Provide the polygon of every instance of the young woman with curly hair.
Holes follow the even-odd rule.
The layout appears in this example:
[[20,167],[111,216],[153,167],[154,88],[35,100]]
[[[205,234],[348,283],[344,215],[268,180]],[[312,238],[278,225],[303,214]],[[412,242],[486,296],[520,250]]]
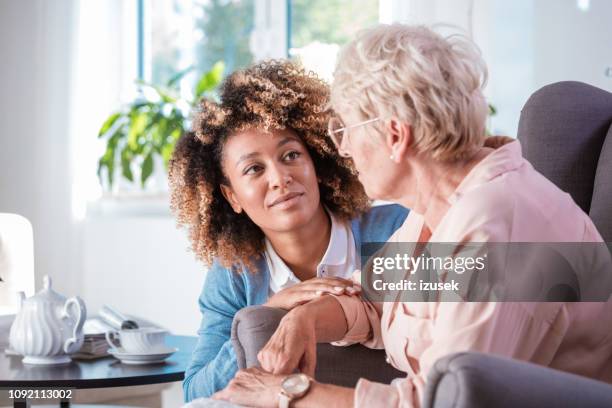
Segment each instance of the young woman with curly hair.
[[222,84],[219,103],[203,99],[192,130],[179,140],[170,165],[171,205],[180,225],[188,228],[193,250],[198,258],[210,266],[199,301],[202,318],[198,342],[183,384],[186,401],[210,395],[226,386],[238,369],[230,338],[231,323],[235,313],[246,306],[263,304],[288,310],[327,293],[352,295],[358,292],[349,279],[353,271],[360,267],[360,242],[384,242],[405,221],[407,210],[395,204],[369,208],[369,200],[357,178],[351,161],[340,157],[326,134],[329,114],[324,111],[329,101],[329,90],[325,83],[290,62],[270,61],[233,73]]

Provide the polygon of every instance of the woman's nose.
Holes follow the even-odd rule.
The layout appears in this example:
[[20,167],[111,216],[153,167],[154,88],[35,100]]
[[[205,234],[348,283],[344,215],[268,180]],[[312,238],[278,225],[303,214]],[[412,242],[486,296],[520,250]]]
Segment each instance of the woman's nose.
[[270,186],[273,188],[278,188],[283,187],[288,185],[292,182],[293,178],[290,173],[290,172],[280,166],[273,166],[273,167],[269,173],[270,177]]

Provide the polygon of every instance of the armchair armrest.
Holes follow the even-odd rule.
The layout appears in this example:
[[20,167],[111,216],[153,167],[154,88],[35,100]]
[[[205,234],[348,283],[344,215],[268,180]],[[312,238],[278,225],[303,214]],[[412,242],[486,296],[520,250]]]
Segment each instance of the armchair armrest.
[[[321,382],[350,387],[354,387],[359,378],[366,378],[372,381],[390,383],[394,378],[407,376],[402,372],[397,370],[385,362],[385,350],[373,350],[358,344],[346,347],[340,347],[320,342],[317,346],[317,363],[314,377]],[[235,315],[232,326],[232,340],[239,368],[258,366],[257,354],[265,345],[276,329],[281,319],[287,312],[283,310],[262,306],[251,306],[241,310]]]
[[283,316],[287,313],[285,310],[263,306],[251,306],[242,309],[236,313],[232,322],[231,337],[232,344],[237,358],[237,363],[240,370],[249,367],[260,366],[257,357],[258,352],[264,347],[278,326]]
[[423,408],[470,407],[476,408],[494,406],[500,408],[520,407],[525,408],[556,407],[612,407],[612,385],[584,377],[521,361],[497,356],[471,352],[463,352],[447,356],[437,361],[428,376],[427,386],[422,404]]

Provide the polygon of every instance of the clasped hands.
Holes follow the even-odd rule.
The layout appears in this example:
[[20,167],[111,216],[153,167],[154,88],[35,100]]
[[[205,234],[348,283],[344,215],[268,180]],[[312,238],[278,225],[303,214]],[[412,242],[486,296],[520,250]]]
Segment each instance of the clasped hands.
[[317,341],[315,327],[315,320],[312,315],[302,310],[298,306],[318,298],[327,293],[339,295],[346,294],[350,296],[360,294],[360,287],[349,280],[338,278],[315,278],[301,283],[277,293],[271,297],[265,305],[291,310],[282,319],[277,329],[266,345],[257,355],[262,368],[254,367],[240,370],[230,382],[226,388],[214,394],[211,398],[225,400],[236,404],[257,407],[277,407],[279,394],[281,390],[281,383],[284,378],[297,370],[309,376],[314,377],[316,362],[316,347]]

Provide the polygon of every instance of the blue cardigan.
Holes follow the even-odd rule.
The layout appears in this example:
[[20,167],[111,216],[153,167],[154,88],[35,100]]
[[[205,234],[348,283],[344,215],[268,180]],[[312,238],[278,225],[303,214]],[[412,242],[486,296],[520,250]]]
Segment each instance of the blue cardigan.
[[[186,371],[183,386],[185,401],[190,401],[195,398],[208,397],[215,392],[224,388],[234,376],[238,369],[236,359],[230,338],[232,320],[237,311],[247,306],[264,304],[268,298],[269,282],[269,272],[264,258],[261,257],[253,263],[257,266],[257,273],[245,269],[238,273],[215,262],[208,271],[202,292],[199,298],[199,306],[202,316],[202,320],[198,333],[199,337],[189,366]],[[408,214],[408,210],[398,205],[384,205],[375,207],[351,222],[351,226],[358,254],[362,242],[385,242],[401,226]]]

